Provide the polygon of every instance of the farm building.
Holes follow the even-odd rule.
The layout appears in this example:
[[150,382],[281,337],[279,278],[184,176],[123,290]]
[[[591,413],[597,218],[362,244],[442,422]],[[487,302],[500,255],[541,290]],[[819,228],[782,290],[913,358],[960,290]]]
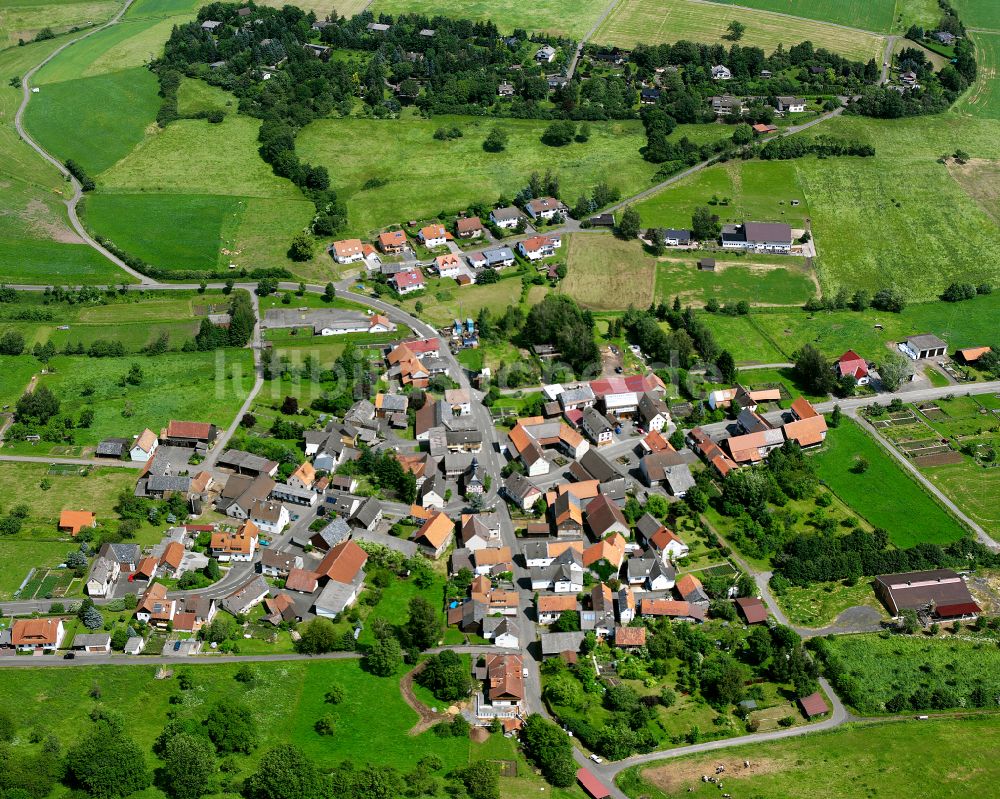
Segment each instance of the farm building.
[[740,225],[723,225],[721,239],[723,249],[740,249],[749,251],[785,254],[790,253],[792,242],[791,227],[784,223],[745,222]]
[[947,343],[933,334],[919,334],[908,338],[898,345],[900,351],[905,355],[913,360],[918,360],[945,356],[947,352]]
[[893,616],[897,616],[905,609],[928,613],[935,618],[950,619],[977,615],[981,610],[974,600],[961,576],[948,568],[877,576],[874,581],[875,593]]

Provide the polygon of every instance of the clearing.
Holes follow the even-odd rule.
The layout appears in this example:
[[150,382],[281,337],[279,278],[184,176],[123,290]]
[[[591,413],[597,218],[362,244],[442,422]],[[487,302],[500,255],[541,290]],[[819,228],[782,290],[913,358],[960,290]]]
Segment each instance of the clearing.
[[648,44],[670,43],[682,40],[728,45],[726,38],[729,21],[741,21],[747,27],[740,44],[746,46],[758,46],[770,53],[781,43],[786,49],[805,40],[848,57],[864,61],[880,57],[884,43],[882,36],[836,26],[828,23],[746,8],[719,8],[717,3],[708,3],[695,0],[622,0],[599,28],[593,39],[596,43],[613,44],[629,48],[640,42]]

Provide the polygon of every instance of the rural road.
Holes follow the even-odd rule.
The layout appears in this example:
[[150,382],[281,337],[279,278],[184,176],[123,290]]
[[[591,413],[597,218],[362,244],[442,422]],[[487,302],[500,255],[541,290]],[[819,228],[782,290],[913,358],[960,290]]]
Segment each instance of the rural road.
[[590,29],[579,42],[567,70],[566,75],[567,79],[572,79],[579,60],[582,55],[584,47],[587,41],[592,38],[600,27],[617,6],[620,0],[611,0]]
[[50,154],[27,133],[23,125],[23,116],[33,93],[30,84],[31,78],[42,68],[67,48],[80,41],[119,22],[134,0],[126,0],[121,9],[107,22],[59,46],[37,65],[28,71],[22,78],[22,100],[16,112],[14,122],[18,135],[34,150],[68,179],[73,189],[73,195],[65,201],[69,219],[73,228],[83,241],[124,271],[134,277],[142,284],[150,285],[156,283],[152,279],[133,269],[91,237],[79,220],[76,208],[83,194],[81,184],[60,161]]
[[882,61],[881,69],[880,84],[886,84],[888,81],[888,74],[892,61],[892,57],[895,44],[899,37],[896,35],[890,35],[887,39]]
[[61,458],[56,456],[36,456],[0,455],[0,462],[12,462],[50,464],[56,464],[124,468],[129,469],[140,469],[144,467],[145,463],[118,460],[114,459]]

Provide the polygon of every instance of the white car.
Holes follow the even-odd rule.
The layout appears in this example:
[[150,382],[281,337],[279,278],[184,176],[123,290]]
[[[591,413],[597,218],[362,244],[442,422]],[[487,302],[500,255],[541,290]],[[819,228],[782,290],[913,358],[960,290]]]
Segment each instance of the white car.
[[602,764],[603,760],[599,755],[595,754],[591,754],[589,759],[593,761],[593,762],[597,764]]

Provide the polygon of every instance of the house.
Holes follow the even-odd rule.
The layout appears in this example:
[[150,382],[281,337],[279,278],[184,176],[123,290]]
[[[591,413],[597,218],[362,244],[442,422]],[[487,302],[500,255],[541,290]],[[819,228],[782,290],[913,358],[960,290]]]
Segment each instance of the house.
[[817,691],[805,697],[799,698],[798,702],[803,713],[809,719],[825,714],[829,712],[829,708],[821,693]]
[[316,480],[316,470],[312,464],[307,461],[299,465],[288,478],[288,484],[294,487],[304,490],[311,490]]
[[737,415],[737,426],[746,433],[754,433],[761,432],[773,429],[771,425],[759,414],[749,408],[743,408]]
[[970,365],[975,364],[984,355],[992,351],[991,347],[987,346],[980,346],[957,350],[956,354],[959,360],[963,363]]
[[949,568],[896,574],[875,576],[874,587],[876,595],[893,616],[899,616],[902,610],[907,609],[927,614],[937,619],[961,618],[978,614],[982,611],[973,598],[963,578]]
[[534,261],[555,255],[555,250],[561,247],[561,237],[557,235],[543,235],[541,236],[536,236],[520,241],[517,246],[518,252],[530,261]]
[[285,622],[295,622],[298,618],[294,599],[288,594],[284,593],[279,593],[273,597],[266,597],[264,600],[265,620],[274,625],[277,626]]
[[713,80],[729,80],[732,78],[732,74],[729,68],[724,65],[715,65],[711,67],[711,76]]
[[251,562],[258,544],[259,536],[259,529],[254,522],[247,520],[236,530],[219,530],[211,535],[210,552],[220,562]]
[[675,451],[667,439],[663,437],[662,433],[655,430],[651,430],[641,439],[640,444],[644,451],[649,453],[667,451]]
[[82,510],[63,510],[60,514],[58,525],[59,531],[69,532],[72,536],[76,536],[83,528],[94,528],[97,526],[96,521],[96,515],[94,512]]
[[799,397],[791,404],[791,411],[796,421],[785,424],[782,429],[786,440],[794,440],[803,448],[807,448],[820,445],[825,439],[827,432],[827,426],[825,418],[815,410],[811,404],[803,397]]
[[737,249],[755,252],[761,252],[781,254],[790,254],[792,243],[791,227],[784,223],[773,223],[745,222],[739,225],[726,224],[722,226],[721,241],[723,249]]
[[484,665],[477,668],[476,677],[483,680],[483,690],[477,693],[474,703],[474,711],[477,718],[487,722],[497,719],[515,719],[521,715],[523,702],[525,698],[524,663],[520,654],[491,654],[485,656]]
[[366,28],[369,32],[376,33],[385,33],[391,29],[391,25],[382,23],[373,23],[375,22],[367,24]]
[[579,459],[591,446],[582,435],[557,419],[547,420],[542,417],[526,417],[518,421],[508,434],[511,449],[523,463],[529,476],[537,476],[547,474],[550,469],[550,463],[544,458],[543,450],[554,446],[573,459]]
[[516,228],[522,218],[520,211],[514,205],[495,209],[490,212],[490,219],[494,225],[502,229],[507,230]]
[[217,29],[223,25],[222,21],[210,20],[205,20],[201,25],[201,29],[210,33],[214,33]]
[[588,449],[577,461],[571,464],[570,471],[574,478],[580,482],[591,481],[597,481],[601,486],[622,479],[621,475],[609,461],[595,449]]
[[286,578],[293,569],[303,569],[303,560],[302,556],[289,551],[266,549],[262,551],[260,563],[260,571],[264,576]]
[[679,453],[672,451],[663,451],[646,454],[640,461],[640,471],[643,479],[647,486],[663,485],[676,497],[683,498],[689,489],[695,485],[694,480],[688,465]]
[[[247,521],[252,522],[261,531],[274,535],[280,534],[290,522],[290,513],[283,503],[265,499],[254,499],[248,504],[247,515]],[[283,493],[287,496],[291,487],[285,485]],[[315,504],[315,499],[309,502],[298,504],[306,504],[311,505]],[[276,492],[279,487],[275,486]]]
[[518,625],[514,619],[507,617],[487,616],[482,621],[482,637],[492,642],[493,646],[505,648],[516,649],[520,648],[520,633]]
[[626,540],[619,532],[595,543],[583,551],[583,564],[587,568],[597,565],[606,564],[613,569],[612,576],[616,576],[624,561]]
[[849,350],[839,357],[836,364],[836,369],[838,377],[842,378],[848,376],[852,377],[858,385],[866,385],[870,382],[869,373],[867,362],[852,350]]
[[582,508],[579,498],[571,493],[567,492],[559,495],[552,506],[552,514],[556,535],[560,537],[581,537],[583,533],[583,523]]
[[111,637],[110,633],[92,633],[90,634],[78,634],[74,636],[72,643],[72,649],[76,651],[81,651],[85,653],[104,654],[111,652]]
[[658,88],[642,88],[640,92],[640,103],[643,105],[655,105],[660,98],[661,92]]
[[270,588],[262,575],[256,575],[240,586],[221,601],[222,608],[235,616],[246,615],[268,595]]
[[648,565],[648,571],[645,575],[645,586],[648,591],[667,591],[674,587],[676,583],[676,570],[672,564],[661,559],[657,558],[650,558]]
[[577,410],[581,410],[591,407],[595,404],[595,396],[593,391],[589,385],[585,384],[573,388],[561,391],[558,396],[558,401],[563,411]]
[[130,459],[134,462],[146,462],[152,457],[159,445],[159,441],[155,433],[146,427],[142,432],[134,441],[129,451]]
[[484,232],[484,227],[478,215],[473,217],[461,218],[456,221],[456,231],[460,239],[467,239],[481,237]]
[[205,625],[210,623],[215,617],[218,609],[218,605],[216,599],[201,595],[192,595],[188,594],[183,601],[184,612],[194,617],[194,631]]
[[584,570],[582,556],[580,552],[572,548],[567,548],[555,558],[548,567],[537,567],[530,570],[530,580],[532,591],[551,591],[558,593],[579,594],[583,589],[583,576]]
[[178,541],[171,541],[165,548],[161,555],[159,563],[160,573],[167,577],[176,578],[181,575],[182,564],[184,559],[185,549],[182,543]]
[[124,654],[131,655],[137,655],[141,654],[145,647],[145,639],[140,636],[130,636],[127,640],[124,649]]
[[168,626],[173,620],[177,609],[176,601],[168,599],[166,586],[160,583],[151,583],[142,595],[136,607],[136,618],[140,621],[157,626]]
[[435,259],[436,265],[439,275],[443,278],[447,277],[454,278],[463,272],[463,265],[462,260],[459,256],[449,252],[448,254],[439,256]]
[[736,464],[708,434],[702,428],[695,428],[688,433],[686,440],[691,448],[716,469],[723,478],[733,469],[738,468]]
[[762,460],[774,449],[778,448],[784,443],[785,437],[783,431],[774,429],[760,432],[732,437],[725,440],[725,444],[733,461],[739,465],[758,462]]
[[660,432],[670,423],[671,419],[668,407],[662,398],[649,393],[644,393],[639,400],[638,409],[640,422],[649,430]]
[[396,255],[404,253],[407,248],[407,243],[406,234],[400,230],[395,231],[387,231],[380,233],[377,240],[379,249],[386,254]]
[[14,619],[11,629],[11,646],[20,651],[30,651],[43,650],[54,651],[60,647],[65,636],[65,630],[62,619],[54,618],[39,618],[37,619]]
[[735,600],[738,609],[748,624],[755,624],[766,623],[768,616],[767,609],[758,597],[740,597]]
[[316,574],[320,581],[327,581],[314,604],[314,612],[320,616],[332,617],[342,612],[355,602],[363,587],[365,574],[363,567],[367,561],[368,555],[354,541],[348,540],[336,546],[327,553],[317,568]]
[[160,438],[172,446],[197,447],[209,448],[215,440],[219,432],[214,424],[171,420],[163,434]]
[[373,497],[368,497],[362,503],[350,520],[356,527],[372,532],[383,517],[383,508],[381,502],[377,499]]
[[157,559],[153,557],[143,557],[139,562],[130,578],[133,581],[151,581],[156,577],[159,567],[159,563]]
[[443,246],[447,243],[448,235],[444,226],[438,223],[436,223],[421,228],[418,233],[418,238],[427,248],[433,248]]
[[374,404],[375,410],[375,416],[378,418],[387,418],[394,414],[402,414],[405,416],[408,406],[408,396],[401,394],[387,394],[380,392],[376,395]]
[[778,128],[772,124],[757,123],[751,126],[753,131],[756,135],[768,135],[777,132]]
[[664,244],[668,246],[688,246],[691,242],[691,234],[689,230],[674,229],[669,228],[660,230]]
[[278,463],[240,450],[226,450],[216,459],[216,466],[223,469],[231,470],[236,473],[255,477],[261,475],[272,477],[277,473]]
[[503,493],[512,503],[523,511],[530,511],[543,493],[529,481],[524,475],[514,472],[504,480]]
[[640,604],[640,615],[647,617],[666,617],[684,621],[701,622],[705,621],[706,613],[704,607],[693,605],[689,602],[666,599],[643,599]]
[[555,60],[557,53],[556,49],[549,45],[544,45],[536,51],[536,53],[534,57],[536,62],[541,63],[550,63]]
[[905,355],[913,360],[917,360],[940,357],[944,357],[947,353],[947,343],[933,334],[920,334],[906,339],[898,345],[899,350]]
[[454,524],[448,516],[441,512],[435,512],[413,535],[413,540],[427,550],[434,559],[440,557],[450,544],[453,537]]
[[610,587],[602,582],[593,586],[590,598],[590,608],[584,610],[581,614],[581,629],[585,631],[594,631],[596,635],[606,638],[611,635],[615,628],[616,622],[614,608],[614,595]]
[[418,496],[420,503],[423,508],[436,508],[441,511],[444,508],[445,502],[444,496],[446,492],[443,485],[443,481],[439,479],[438,475],[434,474],[423,482],[418,490]]
[[501,82],[498,86],[497,91],[498,97],[514,97],[515,89],[514,85],[508,82]]
[[281,503],[295,504],[310,507],[314,506],[318,502],[319,494],[314,490],[310,488],[302,488],[298,485],[284,484],[277,484],[271,492],[271,498]]
[[495,269],[500,269],[512,266],[515,262],[515,253],[508,247],[498,247],[484,250],[482,255],[485,260],[484,266]]
[[709,598],[700,580],[692,574],[685,574],[676,581],[675,589],[680,597],[687,602],[694,604],[704,604],[709,602]]
[[742,98],[735,96],[726,94],[726,95],[708,97],[708,102],[713,112],[718,116],[739,115],[745,111],[746,107]]
[[536,600],[536,614],[538,623],[542,625],[549,625],[555,622],[563,612],[579,611],[580,605],[575,595],[561,594],[563,595],[537,595]]
[[791,96],[777,96],[775,106],[777,110],[782,113],[801,113],[805,111],[806,99],[798,98]]
[[106,597],[111,590],[121,571],[121,566],[117,561],[101,556],[94,559],[86,585],[87,594],[91,597]]
[[597,446],[604,446],[612,443],[614,439],[614,429],[609,421],[595,408],[591,406],[583,409],[582,424],[583,430]]
[[587,525],[594,540],[601,540],[613,534],[619,534],[629,539],[631,532],[630,526],[619,506],[605,496],[601,495],[591,500],[586,509],[586,517]]
[[947,46],[953,46],[957,38],[953,33],[946,31],[937,31],[933,33],[933,38],[937,40],[941,44]]
[[626,627],[618,626],[615,631],[614,643],[617,648],[624,649],[635,649],[646,646],[646,635],[647,631],[645,627]]
[[575,658],[583,643],[585,636],[584,631],[573,631],[556,633],[548,632],[542,633],[540,637],[541,649],[544,658],[569,655]]
[[551,197],[534,198],[525,204],[525,211],[532,220],[551,220],[555,215],[564,211],[565,207],[558,199]]
[[337,240],[331,245],[330,250],[335,261],[339,264],[348,264],[364,260],[363,244],[360,239]]
[[291,591],[308,594],[314,593],[318,587],[319,576],[316,572],[299,568],[293,568],[289,572],[285,580],[285,589]]
[[418,270],[411,271],[402,271],[392,276],[389,281],[400,295],[403,295],[422,290],[426,287],[426,283],[422,273]]
[[623,584],[619,589],[616,601],[619,621],[621,625],[628,625],[635,619],[636,613],[636,609],[635,594],[629,585]]
[[513,571],[512,553],[509,547],[504,546],[493,548],[481,548],[472,552],[473,572],[478,576],[483,576]]
[[674,560],[686,556],[689,552],[689,547],[675,533],[664,526],[662,526],[648,538],[648,547],[656,552],[664,559]]
[[498,547],[501,540],[499,522],[494,529],[492,519],[497,516],[494,514],[463,514],[461,518],[460,535],[463,547],[473,552],[490,547]]
[[471,399],[468,391],[464,389],[446,389],[444,397],[444,404],[448,406],[452,416],[469,416],[471,413]]

